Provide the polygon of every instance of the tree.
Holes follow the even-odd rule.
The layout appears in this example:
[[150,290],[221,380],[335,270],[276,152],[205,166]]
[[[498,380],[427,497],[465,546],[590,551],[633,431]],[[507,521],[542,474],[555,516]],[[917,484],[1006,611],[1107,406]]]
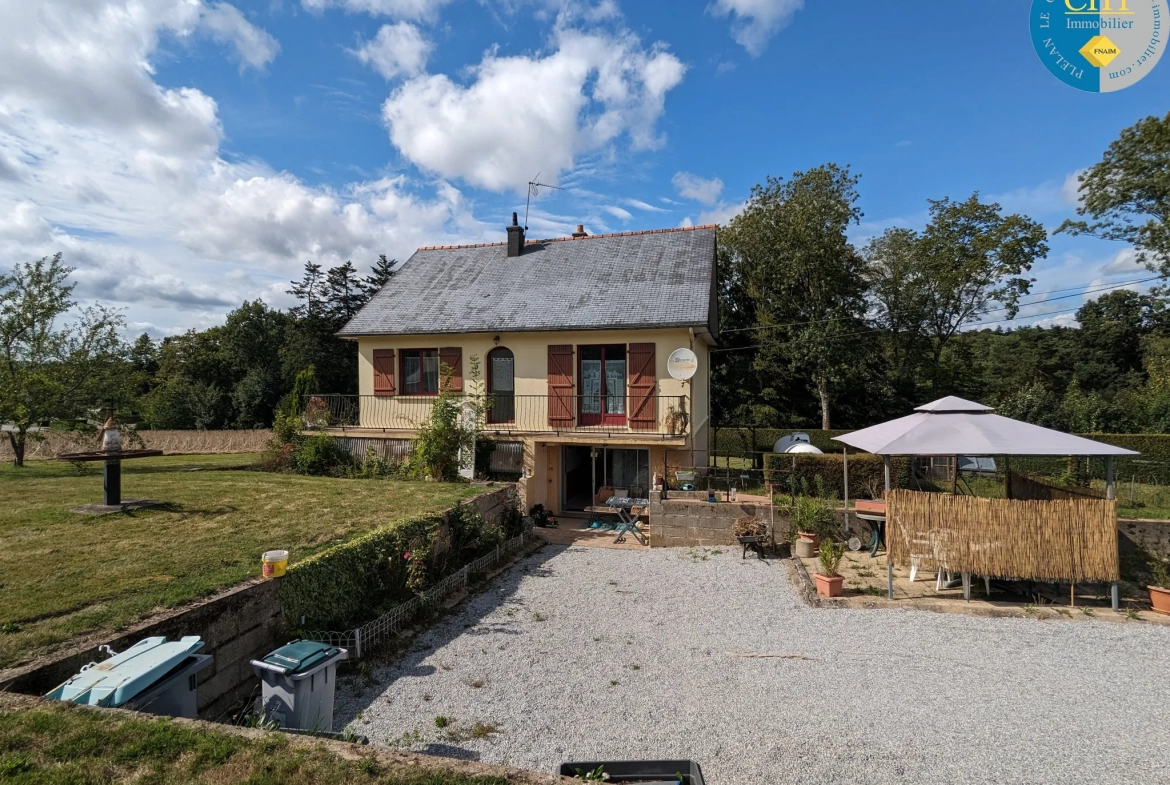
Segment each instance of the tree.
[[[964,328],[993,312],[1011,320],[1018,313],[1020,297],[1028,293],[1033,279],[1022,277],[1037,260],[1045,257],[1048,250],[1046,233],[1042,225],[1023,215],[1002,215],[1000,204],[980,202],[977,192],[965,201],[929,200],[930,221],[914,243],[907,283],[913,281],[906,294],[916,301],[903,306],[913,319],[919,314],[926,316],[922,327],[930,342],[931,382],[936,394],[940,392],[942,357],[949,342]],[[889,279],[875,282],[877,286],[891,286],[895,283]]]
[[82,309],[74,322],[58,325],[58,321],[78,305],[71,297],[76,284],[66,283],[74,268],[64,266],[60,252],[53,257],[16,265],[10,275],[0,275],[0,422],[8,423],[7,433],[17,466],[23,466],[26,444],[34,426],[52,419],[72,419],[90,412],[119,394],[127,376],[120,371],[127,352],[119,333],[125,324],[122,315],[96,305]]
[[928,354],[927,327],[929,316],[921,261],[918,257],[920,238],[917,232],[904,228],[891,228],[870,242],[863,251],[866,267],[866,280],[872,305],[873,320],[884,330],[889,376],[896,393],[907,403],[917,397],[917,374],[923,357]]
[[1138,261],[1163,276],[1170,275],[1170,114],[1163,118],[1151,116],[1122,131],[1118,139],[1112,142],[1101,160],[1079,176],[1079,192],[1083,198],[1076,214],[1091,217],[1091,221],[1065,221],[1056,231],[1126,242],[1136,248]]
[[324,298],[326,282],[326,278],[319,264],[308,261],[304,267],[304,273],[300,281],[292,281],[290,290],[285,290],[303,303],[291,309],[291,313],[298,318],[313,318],[319,316]]
[[365,303],[368,298],[362,280],[358,278],[356,270],[349,260],[345,263],[328,271],[324,288],[324,297],[330,317],[335,321],[343,325],[351,319]]
[[389,282],[395,272],[396,260],[387,258],[385,254],[381,254],[372,267],[371,274],[365,277],[362,282],[362,287],[366,296],[367,300],[372,297]]
[[236,425],[243,428],[269,426],[272,422],[274,408],[287,388],[283,377],[280,355],[284,346],[289,316],[271,308],[260,300],[250,302],[246,301],[237,309],[229,313],[222,331],[222,346],[232,372],[231,400],[233,405]]
[[845,167],[829,164],[796,174],[788,181],[771,177],[753,189],[744,211],[733,219],[721,239],[743,281],[744,291],[754,306],[759,349],[755,366],[764,373],[786,372],[810,379],[819,404],[822,428],[830,428],[833,388],[857,368],[857,357],[848,338],[864,330],[865,291],[863,262],[845,236],[848,226],[859,221],[857,178]]

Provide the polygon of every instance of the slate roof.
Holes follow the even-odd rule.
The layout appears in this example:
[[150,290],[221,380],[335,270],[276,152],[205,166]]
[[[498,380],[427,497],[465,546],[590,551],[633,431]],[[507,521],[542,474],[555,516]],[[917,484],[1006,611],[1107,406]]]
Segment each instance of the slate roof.
[[548,240],[528,240],[521,256],[507,257],[507,243],[419,248],[392,278],[338,334],[343,337],[448,333],[650,328],[655,327],[702,327],[713,333],[716,325],[714,289],[715,225]]

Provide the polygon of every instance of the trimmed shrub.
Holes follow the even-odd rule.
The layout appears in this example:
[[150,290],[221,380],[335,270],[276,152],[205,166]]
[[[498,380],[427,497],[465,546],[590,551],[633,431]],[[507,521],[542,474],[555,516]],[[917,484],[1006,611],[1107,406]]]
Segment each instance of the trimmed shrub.
[[[777,486],[779,491],[797,495],[820,495],[841,499],[844,494],[843,456],[839,453],[821,454],[770,454],[765,456],[765,479]],[[860,453],[849,455],[850,499],[879,498],[884,488],[884,465],[881,456]],[[911,461],[908,457],[894,456],[891,460],[891,486],[898,488],[911,487]]]
[[840,453],[844,445],[830,440],[834,437],[849,433],[852,429],[838,430],[830,430],[792,428],[781,429],[769,428],[758,428],[723,427],[712,430],[715,437],[713,451],[721,455],[744,455],[757,452],[770,452],[778,439],[794,432],[803,432],[809,435],[811,443],[826,453]]
[[504,540],[504,529],[487,522],[471,508],[461,504],[444,514],[414,517],[388,525],[326,550],[290,567],[280,587],[281,599],[290,628],[345,630],[371,618],[390,606],[405,601],[468,563],[492,550]]

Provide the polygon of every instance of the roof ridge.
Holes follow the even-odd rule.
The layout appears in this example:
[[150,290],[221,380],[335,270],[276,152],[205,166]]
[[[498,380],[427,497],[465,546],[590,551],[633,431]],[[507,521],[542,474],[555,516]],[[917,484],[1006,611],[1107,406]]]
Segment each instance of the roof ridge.
[[[643,235],[682,232],[709,229],[717,229],[718,224],[712,223],[697,226],[679,227],[589,235],[578,237],[573,236],[543,239],[526,240],[525,245],[532,245],[559,242],[566,242],[597,239]],[[467,244],[459,245],[445,245],[423,246],[416,249],[420,251],[451,250],[455,249],[476,248],[507,245],[506,241],[499,242]]]

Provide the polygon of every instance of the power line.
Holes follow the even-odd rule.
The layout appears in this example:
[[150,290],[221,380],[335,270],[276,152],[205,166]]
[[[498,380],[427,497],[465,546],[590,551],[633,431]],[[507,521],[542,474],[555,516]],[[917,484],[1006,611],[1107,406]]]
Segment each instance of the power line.
[[[864,330],[824,337],[828,340],[855,337],[877,333],[888,332],[887,328],[872,328]],[[709,353],[738,351],[761,348],[767,345],[777,346],[798,342],[795,340],[771,344],[756,344],[747,346],[711,349]],[[1078,311],[1079,307],[1053,311],[1032,315],[1025,318],[1040,318]],[[1002,319],[982,322],[971,325],[971,327],[978,327],[1012,321],[1011,317]]]
[[[1132,285],[1162,279],[1161,275],[1138,279],[1093,288],[1093,284],[1083,284],[1078,286],[1036,293],[1036,296],[1061,292],[1074,291],[1074,294],[1035,300],[1019,304],[1017,308],[1106,291]],[[841,317],[829,317],[831,318],[773,325],[760,325],[749,327],[720,330],[721,334],[751,331],[759,331],[840,321]],[[1005,306],[991,309],[983,313],[988,314],[1007,311],[1010,307]],[[1023,318],[1033,318],[1031,315]]]

